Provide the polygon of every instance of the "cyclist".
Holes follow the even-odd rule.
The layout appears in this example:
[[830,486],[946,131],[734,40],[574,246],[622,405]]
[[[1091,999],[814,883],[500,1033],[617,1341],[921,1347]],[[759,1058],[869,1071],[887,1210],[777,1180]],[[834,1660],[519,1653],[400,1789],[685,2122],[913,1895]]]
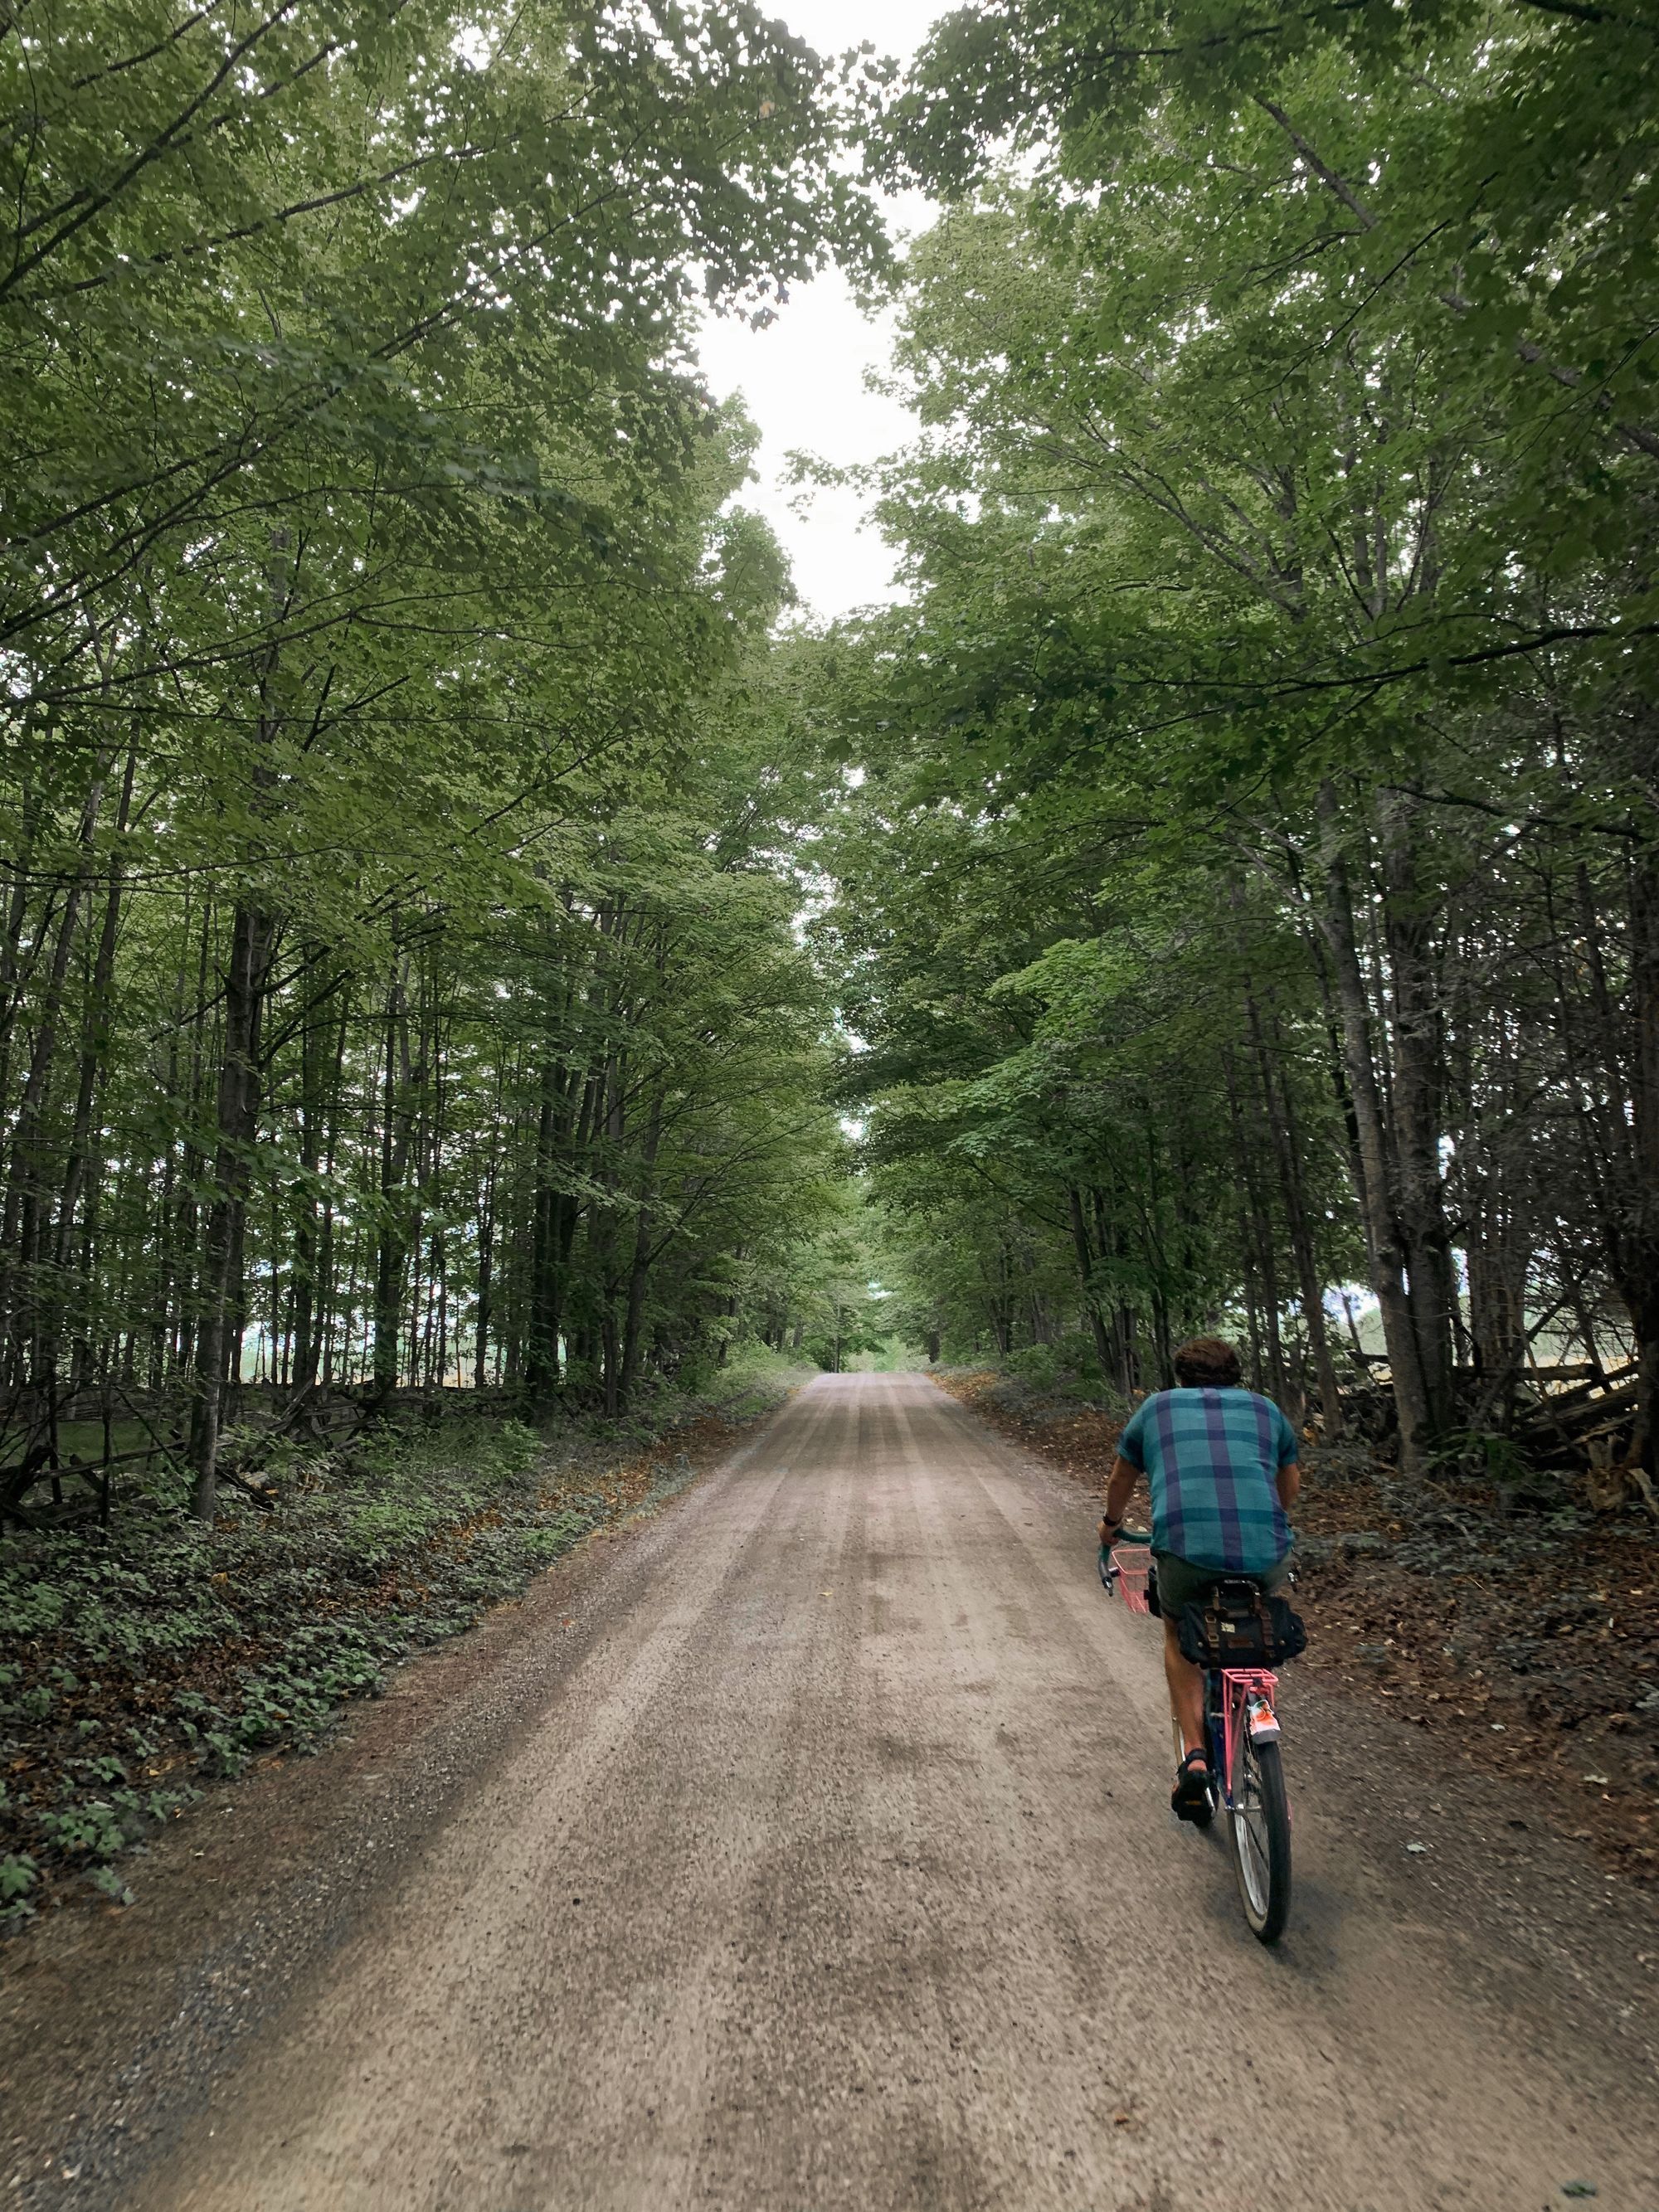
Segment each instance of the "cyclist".
[[1177,1637],[1182,1610],[1225,1577],[1249,1577],[1271,1590],[1288,1577],[1292,1536],[1287,1516],[1299,1489],[1298,1442],[1288,1419],[1272,1401],[1242,1387],[1239,1354],[1219,1337],[1190,1340],[1173,1353],[1178,1387],[1147,1397],[1123,1428],[1108,1485],[1099,1539],[1108,1547],[1118,1540],[1129,1500],[1143,1473],[1150,1486],[1158,1599],[1164,1620],[1165,1675],[1183,1752],[1171,1796],[1172,1808],[1184,1820],[1203,1818],[1209,1784],[1203,1671],[1183,1656]]

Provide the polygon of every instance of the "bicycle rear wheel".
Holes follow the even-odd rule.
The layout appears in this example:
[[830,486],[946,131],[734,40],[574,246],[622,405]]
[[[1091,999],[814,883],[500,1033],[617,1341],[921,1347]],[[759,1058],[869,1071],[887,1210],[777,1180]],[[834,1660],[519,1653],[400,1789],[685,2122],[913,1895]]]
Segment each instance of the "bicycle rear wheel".
[[1291,1872],[1290,1822],[1279,1744],[1252,1742],[1247,1731],[1241,1731],[1230,1818],[1231,1838],[1240,1895],[1246,1920],[1253,1933],[1265,1944],[1277,1941],[1286,1923],[1291,1899]]

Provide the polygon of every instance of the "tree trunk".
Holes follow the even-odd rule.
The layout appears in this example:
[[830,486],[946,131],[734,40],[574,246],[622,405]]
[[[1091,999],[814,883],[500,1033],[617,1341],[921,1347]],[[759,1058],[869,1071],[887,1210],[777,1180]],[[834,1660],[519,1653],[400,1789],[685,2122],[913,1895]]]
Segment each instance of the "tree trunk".
[[1431,1431],[1436,1437],[1452,1426],[1455,1413],[1453,1325],[1455,1285],[1450,1232],[1445,1212],[1440,1146],[1444,1076],[1442,995],[1432,953],[1427,902],[1419,882],[1414,845],[1416,817],[1405,801],[1392,806],[1383,841],[1384,923],[1393,981],[1393,1071],[1391,1129],[1400,1237],[1407,1273],[1409,1304]]
[[[70,1289],[76,1222],[84,1199],[86,1217],[82,1225],[81,1285],[83,1312],[92,1288],[92,1224],[101,1163],[93,1139],[94,1111],[100,1082],[107,1064],[112,1016],[112,981],[122,902],[122,863],[118,850],[111,863],[103,918],[87,994],[75,1103],[51,1255],[53,1281],[48,1309],[42,1314],[38,1364],[50,1388],[58,1372],[61,1328]],[[118,839],[127,829],[136,769],[136,751],[129,750],[115,824]]]
[[474,1332],[474,1389],[483,1390],[487,1383],[490,1327],[492,1319],[492,1278],[495,1223],[495,1162],[492,1157],[480,1194],[477,1292]]
[[[317,1181],[322,1157],[322,1127],[325,1116],[324,1088],[327,1068],[323,1010],[327,999],[318,994],[301,1016],[301,1070],[298,1131],[301,1176],[294,1201],[292,1323],[294,1344],[289,1383],[296,1400],[310,1391],[317,1380],[319,1349],[319,1338],[320,1212]],[[307,963],[301,981],[301,990],[310,990],[322,962],[315,959]]]
[[1254,1147],[1249,1136],[1231,1049],[1224,1047],[1222,1058],[1234,1134],[1235,1152],[1245,1201],[1242,1211],[1249,1225],[1254,1249],[1254,1269],[1261,1287],[1261,1316],[1268,1354],[1270,1395],[1282,1405],[1290,1395],[1289,1377],[1284,1354],[1282,1308],[1274,1224],[1261,1190]]
[[618,1396],[618,1406],[626,1407],[637,1379],[642,1324],[650,1267],[653,1181],[662,1133],[664,1104],[659,1093],[651,1106],[641,1154],[641,1194],[628,1286]]
[[558,1346],[561,1316],[561,1285],[563,1271],[560,1235],[563,1194],[557,1187],[554,1170],[562,1155],[568,1117],[568,1077],[559,1066],[550,1047],[542,1077],[535,1149],[529,1317],[525,1366],[525,1384],[532,1401],[550,1399],[561,1380]]
[[1631,878],[1632,996],[1635,1039],[1631,1081],[1631,1175],[1627,1200],[1611,1239],[1614,1279],[1632,1318],[1641,1391],[1636,1449],[1650,1473],[1659,1473],[1659,845],[1650,839],[1639,844],[1632,861]]
[[412,1231],[404,1196],[413,1129],[412,1097],[425,1072],[410,1065],[407,998],[401,958],[389,983],[386,1013],[382,1097],[380,1193],[381,1218],[377,1238],[372,1377],[374,1401],[381,1407],[389,1402],[401,1377],[401,1326]]
[[1351,890],[1340,843],[1340,826],[1335,791],[1328,779],[1317,794],[1327,898],[1320,919],[1331,957],[1333,988],[1340,1022],[1361,1170],[1360,1200],[1372,1281],[1378,1297],[1400,1428],[1401,1470],[1420,1473],[1437,1439],[1432,1412],[1408,1299],[1393,1202],[1394,1184],[1371,1041],[1370,1012],[1359,962]]
[[1094,1281],[1094,1255],[1091,1243],[1081,1193],[1074,1184],[1067,1188],[1069,1217],[1085,1308],[1103,1380],[1110,1381],[1115,1370],[1112,1343]]
[[1249,977],[1244,981],[1245,1005],[1261,1080],[1263,1103],[1297,1276],[1304,1322],[1319,1385],[1325,1441],[1336,1441],[1343,1432],[1340,1395],[1330,1347],[1323,1303],[1323,1287],[1316,1261],[1305,1200],[1292,1097],[1279,1062],[1280,1045],[1276,1033],[1271,1043]]
[[44,1412],[52,1448],[56,1452],[56,1378],[43,1372],[43,1353],[49,1349],[55,1360],[58,1330],[48,1324],[43,1345],[44,1305],[37,1272],[49,1257],[53,1178],[48,1152],[47,1119],[70,966],[94,872],[94,845],[110,761],[104,759],[82,805],[79,833],[81,858],[59,918],[29,1061],[13,1127],[10,1168],[0,1222],[0,1310],[3,1311],[10,1370],[20,1382],[27,1372]]
[[194,1474],[193,1510],[198,1519],[210,1520],[216,1509],[218,1455],[226,1370],[244,1214],[259,1110],[261,1030],[276,931],[270,917],[255,908],[239,905],[234,915],[230,961],[225,979],[223,1036],[216,1096],[216,1144],[211,1200],[203,1249],[200,1283],[204,1310],[197,1334],[194,1363],[196,1396],[191,1425],[191,1456]]

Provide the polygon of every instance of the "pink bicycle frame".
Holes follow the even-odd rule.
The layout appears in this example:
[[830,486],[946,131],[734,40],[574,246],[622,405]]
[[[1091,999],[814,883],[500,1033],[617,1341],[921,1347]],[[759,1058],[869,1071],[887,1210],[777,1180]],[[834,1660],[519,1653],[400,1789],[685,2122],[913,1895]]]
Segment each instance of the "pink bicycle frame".
[[1261,1696],[1272,1708],[1277,1686],[1277,1675],[1267,1669],[1224,1668],[1220,1670],[1224,1705],[1222,1751],[1224,1791],[1230,1803],[1232,1796],[1232,1782],[1240,1738],[1243,1730],[1249,1698]]

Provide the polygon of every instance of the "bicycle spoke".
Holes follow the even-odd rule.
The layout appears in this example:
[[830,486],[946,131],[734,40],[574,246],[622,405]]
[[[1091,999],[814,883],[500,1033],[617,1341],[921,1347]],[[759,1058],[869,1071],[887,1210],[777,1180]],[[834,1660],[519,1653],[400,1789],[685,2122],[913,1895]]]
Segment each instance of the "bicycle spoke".
[[1236,1869],[1248,1921],[1261,1941],[1273,1942],[1284,1927],[1289,1900],[1290,1869],[1288,1824],[1277,1742],[1261,1748],[1245,1734],[1239,1745],[1237,1780],[1231,1825]]

